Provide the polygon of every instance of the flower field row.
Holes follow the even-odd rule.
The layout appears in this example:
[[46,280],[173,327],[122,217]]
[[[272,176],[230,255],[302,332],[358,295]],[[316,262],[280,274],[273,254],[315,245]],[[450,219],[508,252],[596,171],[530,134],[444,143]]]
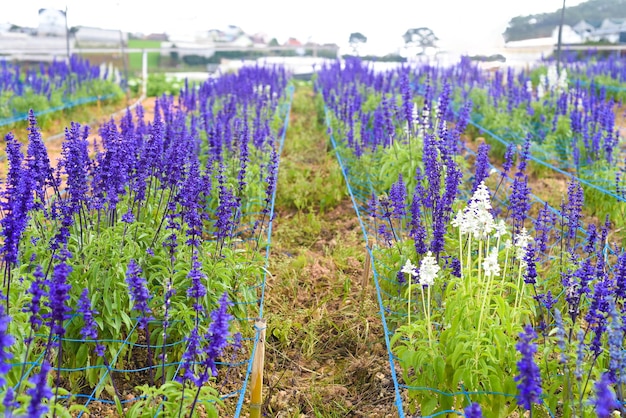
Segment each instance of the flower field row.
[[[626,259],[619,234],[623,218],[602,217],[598,224],[584,222],[588,209],[582,185],[571,177],[561,205],[555,208],[532,195],[531,158],[544,135],[524,135],[521,141],[493,151],[487,142],[470,147],[466,140],[472,118],[500,99],[505,108],[517,94],[530,94],[523,83],[516,83],[511,72],[507,84],[494,77],[492,90],[467,87],[484,79],[471,66],[446,69],[426,67],[377,73],[358,61],[347,61],[344,65],[327,65],[318,75],[317,88],[324,99],[328,128],[368,244],[396,391],[396,405],[402,417],[406,411],[426,416],[453,414],[472,416],[505,416],[526,411],[544,416],[609,416],[611,411],[623,408],[624,358],[623,354],[626,276]],[[587,94],[588,122],[598,137],[614,145],[612,156],[618,162],[618,139],[601,98]],[[570,104],[570,96],[560,96],[536,111],[537,117],[561,100]],[[536,93],[513,106],[533,106]],[[469,99],[486,91],[485,101],[478,103]],[[554,113],[570,119],[571,107]],[[512,118],[503,111],[496,111],[493,118]],[[607,148],[601,146],[603,162],[609,162]],[[589,151],[581,134],[579,149]]]
[[45,67],[42,63],[38,68],[23,69],[18,65],[4,61],[0,62],[0,126],[7,125],[27,119],[29,109],[33,109],[40,119],[48,117],[47,114],[59,110],[99,100],[117,98],[122,96],[122,81],[118,71],[111,67],[103,66],[93,66],[86,60],[75,55],[67,62],[53,62]]
[[49,159],[32,111],[26,153],[10,132],[6,137],[9,169],[2,196],[2,253],[3,281],[0,314],[0,384],[5,393],[1,410],[8,416],[40,416],[48,411],[57,416],[80,416],[97,403],[110,406],[120,416],[216,416],[227,398],[238,402],[229,409],[241,408],[256,342],[252,320],[263,316],[263,296],[278,168],[290,107],[290,92],[284,70],[249,67],[197,86],[186,86],[177,99],[167,95],[157,99],[153,121],[147,121],[140,106],[134,115],[128,112],[118,124],[112,120],[100,127],[97,137],[76,122],[66,129],[62,156],[55,166]]

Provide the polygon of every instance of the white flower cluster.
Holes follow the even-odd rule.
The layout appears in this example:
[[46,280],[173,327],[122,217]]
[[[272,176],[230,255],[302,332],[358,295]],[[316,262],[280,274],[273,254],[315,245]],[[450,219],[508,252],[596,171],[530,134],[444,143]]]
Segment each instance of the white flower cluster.
[[544,96],[546,91],[554,92],[558,93],[567,90],[568,86],[567,75],[566,69],[561,69],[561,73],[559,75],[557,72],[556,66],[550,66],[548,69],[547,75],[541,74],[540,77],[539,83],[537,87],[537,96],[540,100]]
[[514,244],[516,248],[516,256],[519,260],[523,260],[526,253],[526,249],[528,245],[533,239],[530,235],[529,236],[525,227],[523,227],[520,233],[515,236],[515,242]]
[[470,234],[477,239],[486,239],[495,229],[499,237],[506,233],[506,226],[502,221],[496,224],[490,211],[492,208],[490,200],[490,193],[484,182],[481,182],[471,199],[469,205],[461,211],[458,212],[455,218],[452,222],[452,226],[460,228],[461,234]]
[[413,132],[410,131],[408,121],[405,125],[404,131],[407,136],[412,136],[415,131],[416,131],[421,134],[423,130],[423,128],[420,124],[420,120],[419,116],[418,107],[416,103],[413,103],[412,110],[411,120],[413,129]]
[[440,271],[440,267],[437,263],[435,258],[430,250],[422,260],[418,271],[415,265],[414,266],[409,258],[401,270],[402,273],[409,274],[414,277],[418,277],[418,284],[425,286],[431,286],[433,285],[439,271]]
[[496,247],[493,247],[483,261],[482,267],[484,271],[485,277],[499,276],[501,271],[500,266],[498,262],[498,251]]
[[402,267],[401,272],[407,274],[409,274],[415,277],[417,274],[416,266],[412,264],[411,260],[407,258],[405,265]]

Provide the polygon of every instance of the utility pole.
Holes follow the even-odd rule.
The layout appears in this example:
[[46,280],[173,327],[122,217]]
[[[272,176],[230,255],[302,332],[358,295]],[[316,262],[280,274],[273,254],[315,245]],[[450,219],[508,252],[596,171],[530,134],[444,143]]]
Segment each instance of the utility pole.
[[67,13],[68,9],[66,4],[64,15],[65,15],[65,19],[66,39],[66,46],[67,60],[69,66],[70,58],[70,41],[69,36],[70,38],[68,23],[67,17]]
[[560,23],[559,25],[557,47],[557,61],[556,65],[557,71],[557,75],[560,76],[561,64],[561,60],[562,38],[562,31],[564,22],[565,6],[565,0],[563,0],[563,3],[561,13]]

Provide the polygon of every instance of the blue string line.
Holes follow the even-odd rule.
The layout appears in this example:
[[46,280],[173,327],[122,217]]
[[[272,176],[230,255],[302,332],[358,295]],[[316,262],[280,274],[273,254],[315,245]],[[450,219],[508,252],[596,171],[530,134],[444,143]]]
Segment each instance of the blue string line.
[[[111,366],[109,366],[106,371],[101,377],[99,382],[97,383],[84,406],[87,407],[92,400],[97,400],[93,397],[97,391],[104,382],[104,381],[109,374],[111,370]],[[116,363],[118,358],[122,351],[126,346],[122,345],[109,363],[111,365]],[[126,344],[137,327],[140,322],[136,322],[134,326],[130,331],[125,341]],[[83,415],[84,411],[82,411],[78,414],[77,418],[79,418]]]
[[[396,373],[395,366],[392,356],[388,328],[384,310],[384,305],[380,290],[380,286],[377,277],[375,262],[375,258],[369,245],[369,240],[366,229],[360,214],[351,186],[346,169],[339,152],[334,136],[331,131],[329,135],[340,167],[358,219],[360,225],[366,242],[366,248],[370,258],[370,262],[377,291],[377,297],[379,305],[379,312],[381,316],[385,341],[387,347],[389,364],[391,371],[391,375],[394,386],[395,394],[395,404],[400,418],[404,418],[405,416]],[[331,128],[328,108],[324,104],[327,128]]]
[[[101,100],[106,100],[110,98],[115,97],[115,94],[109,94],[104,96],[94,96],[83,98],[68,102],[66,102],[62,105],[35,112],[33,113],[36,117],[47,114],[89,103],[95,102]],[[26,113],[21,113],[9,118],[0,119],[0,126],[3,126],[26,120],[28,119],[29,115],[26,111]]]
[[[384,306],[381,294],[387,295],[390,300],[402,299],[394,296],[382,289],[379,283],[379,273],[376,268],[375,261],[373,254],[368,246],[368,251],[371,255],[373,275],[377,290],[377,297],[379,301],[380,313],[383,320],[383,327],[385,331],[385,339],[387,343],[390,367],[392,368],[392,378],[396,379],[394,360],[398,358],[391,352],[389,342],[389,336],[394,335],[388,329]],[[349,179],[348,168],[344,167],[344,163],[339,153],[339,148],[331,132],[331,140],[339,161],[350,194],[364,235],[367,242],[369,242],[369,238],[367,233],[367,229],[360,216],[359,212],[364,206],[356,202]],[[435,392],[447,396],[452,396],[465,395],[467,398],[470,394],[481,395],[500,395],[510,397],[514,397],[517,395],[508,394],[497,392],[473,392],[463,391],[451,393],[442,391],[434,388],[424,388],[401,385],[402,388],[413,390],[423,390]],[[535,195],[531,193],[530,197],[540,204],[545,205],[544,201]],[[430,416],[438,416],[449,412],[463,415],[457,411],[442,411]],[[548,210],[555,214],[563,215],[557,210],[548,204]],[[326,121],[327,125],[330,129],[329,112],[325,107]],[[586,232],[581,226],[576,229],[581,235],[586,236]],[[397,405],[400,416],[403,417],[402,405],[400,401],[400,406]],[[468,154],[475,155],[473,151],[465,146],[465,150]],[[547,411],[552,418],[556,415],[547,407]],[[505,180],[510,183],[512,179],[506,175]],[[396,391],[396,396],[399,397],[399,389],[397,386]],[[399,316],[406,316],[406,314],[398,313]],[[495,168],[491,163],[490,168]],[[374,188],[371,184],[369,188]],[[605,251],[610,249],[605,247]]]
[[[568,177],[597,190],[604,194],[611,196],[622,202],[626,202],[626,198],[618,195],[606,189],[601,187],[561,169],[545,161],[535,157],[529,153],[528,157],[529,159],[564,175]],[[468,122],[484,133],[488,134],[496,140],[505,145],[509,145],[510,143],[488,129],[470,119]]]
[[[286,106],[283,128],[281,134],[278,155],[279,162],[276,173],[276,183],[272,195],[272,199],[269,218],[267,237],[268,241],[266,247],[266,258],[262,284],[261,287],[261,293],[259,313],[259,318],[263,318],[263,314],[265,291],[265,287],[269,263],[269,259],[271,243],[271,238],[273,227],[273,221],[275,210],[275,204],[278,181],[278,174],[280,166],[280,158],[282,155],[293,99],[295,89],[293,85],[289,85],[288,89],[289,93],[289,100]],[[256,328],[254,344],[239,397],[234,416],[236,418],[240,417],[248,382],[252,371],[253,360],[256,352],[260,335],[260,330]]]

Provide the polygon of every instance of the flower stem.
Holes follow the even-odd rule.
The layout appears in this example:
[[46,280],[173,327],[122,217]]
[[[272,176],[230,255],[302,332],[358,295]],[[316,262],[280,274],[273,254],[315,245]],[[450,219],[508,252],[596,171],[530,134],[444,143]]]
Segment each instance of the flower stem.
[[408,273],[408,300],[407,309],[408,321],[408,325],[410,325],[411,321],[411,302],[412,282],[412,275]]
[[[421,295],[422,299],[422,303],[427,324],[428,337],[429,341],[429,347],[432,347],[432,334],[430,317],[429,308],[429,304],[431,303],[426,304],[423,287],[425,286],[420,285]],[[428,287],[428,294],[430,300],[430,287]]]

